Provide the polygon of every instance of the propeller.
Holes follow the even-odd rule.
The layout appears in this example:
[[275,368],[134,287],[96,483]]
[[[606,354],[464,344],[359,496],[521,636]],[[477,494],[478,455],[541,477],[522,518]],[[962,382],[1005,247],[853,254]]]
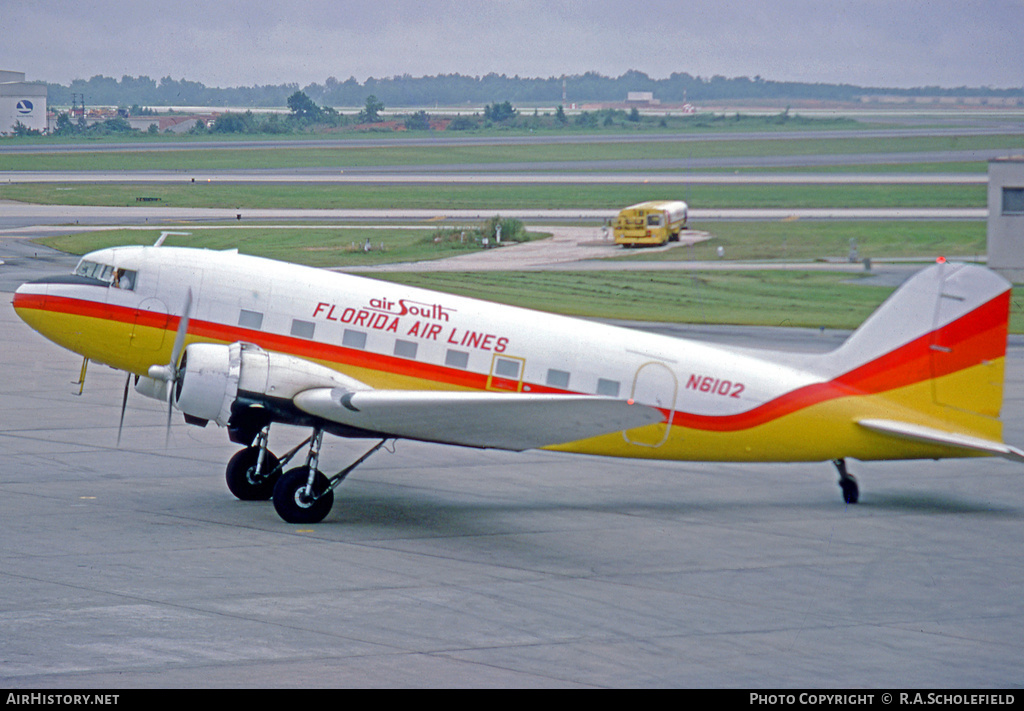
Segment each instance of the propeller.
[[117,445],[119,448],[121,439],[129,390],[132,373],[128,371],[125,383],[123,395],[117,439]]
[[193,297],[191,288],[189,288],[184,303],[171,355],[171,362],[167,365],[155,365],[150,367],[148,371],[149,377],[168,383],[168,405],[167,428],[165,443],[169,440],[174,394],[184,370],[179,365],[183,354],[189,323]]
[[133,375],[135,383],[137,384],[139,380],[139,376],[129,372],[126,375],[126,380],[124,388],[119,424],[117,440],[117,446],[119,447],[122,436],[123,426],[125,417],[127,401]]

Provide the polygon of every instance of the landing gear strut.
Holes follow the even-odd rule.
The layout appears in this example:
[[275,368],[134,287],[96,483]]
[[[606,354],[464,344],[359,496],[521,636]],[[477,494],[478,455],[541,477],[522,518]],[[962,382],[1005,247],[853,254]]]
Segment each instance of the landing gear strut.
[[268,448],[269,424],[261,429],[253,445],[236,453],[228,463],[226,473],[226,480],[229,490],[240,500],[253,501],[270,499],[283,470],[300,449],[310,442],[312,438],[308,438],[278,459]]
[[839,474],[839,485],[842,491],[844,501],[848,504],[857,504],[859,497],[859,488],[856,479],[851,475],[847,471],[845,459],[841,458],[833,461],[833,463],[837,469]]
[[383,439],[356,461],[330,478],[326,477],[317,467],[323,434],[323,430],[315,429],[310,441],[310,448],[305,465],[290,470],[281,475],[273,490],[273,501],[275,509],[281,518],[288,523],[308,524],[317,523],[323,520],[332,508],[334,499],[333,491],[347,476],[353,470],[384,445],[388,439]]

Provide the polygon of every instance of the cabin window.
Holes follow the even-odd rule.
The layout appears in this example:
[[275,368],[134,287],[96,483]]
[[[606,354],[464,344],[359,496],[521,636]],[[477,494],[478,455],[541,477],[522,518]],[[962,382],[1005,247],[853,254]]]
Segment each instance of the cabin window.
[[618,397],[620,388],[620,382],[601,378],[599,377],[596,394],[611,397]]
[[365,349],[366,346],[367,334],[361,331],[349,329],[345,329],[343,334],[342,345],[346,347],[358,349]]
[[555,369],[549,369],[547,372],[546,384],[551,387],[562,389],[568,389],[570,375],[568,372]]
[[418,343],[400,339],[396,339],[394,350],[394,355],[404,358],[411,359],[415,359],[417,354]]
[[1024,214],[1024,188],[1014,188],[1004,187],[1002,190],[1002,214],[1007,215],[1017,215]]
[[238,321],[238,326],[256,330],[260,330],[262,326],[263,317],[262,313],[244,309],[241,309]]
[[312,339],[314,335],[315,327],[314,323],[297,319],[293,319],[291,327],[291,335],[301,338]]
[[446,353],[445,365],[451,367],[465,369],[468,367],[468,352],[457,351],[449,349]]
[[506,358],[498,358],[495,363],[493,372],[495,376],[514,380],[519,378],[520,365],[519,361]]

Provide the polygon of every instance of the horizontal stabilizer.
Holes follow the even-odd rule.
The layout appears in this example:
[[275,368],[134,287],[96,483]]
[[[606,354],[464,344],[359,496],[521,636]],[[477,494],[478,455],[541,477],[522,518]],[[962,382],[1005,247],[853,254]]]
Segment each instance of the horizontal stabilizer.
[[564,443],[664,421],[664,416],[655,408],[608,398],[593,396],[475,392],[373,390],[353,392],[338,388],[314,388],[295,395],[294,404],[303,411],[330,421],[383,435],[441,443],[519,451]]
[[871,419],[858,421],[859,425],[873,431],[903,439],[930,444],[936,444],[963,450],[973,456],[993,455],[1024,463],[1024,451],[1001,442],[936,429],[914,424],[896,421]]

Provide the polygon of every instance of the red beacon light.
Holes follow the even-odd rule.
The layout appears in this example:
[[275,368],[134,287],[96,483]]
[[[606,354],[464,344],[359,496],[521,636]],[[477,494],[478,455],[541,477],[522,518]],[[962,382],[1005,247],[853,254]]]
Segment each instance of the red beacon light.
[[942,264],[946,263],[946,258],[942,256],[939,256],[936,261],[938,264]]

